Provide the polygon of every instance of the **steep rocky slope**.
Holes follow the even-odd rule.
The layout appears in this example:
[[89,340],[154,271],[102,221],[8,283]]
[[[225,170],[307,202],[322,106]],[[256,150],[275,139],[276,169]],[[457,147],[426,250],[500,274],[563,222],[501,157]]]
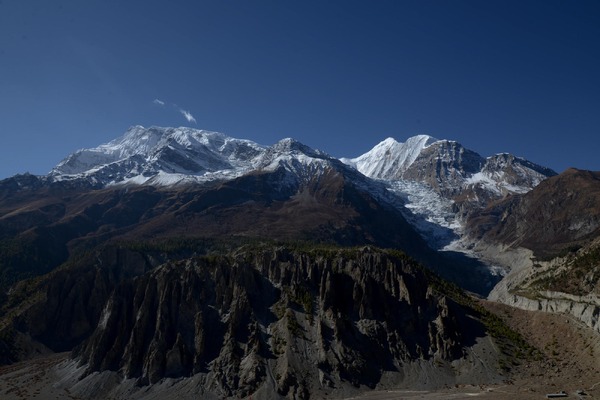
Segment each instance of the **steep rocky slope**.
[[[574,170],[546,180],[554,172],[506,153],[484,158],[455,142],[421,135],[399,143],[390,138],[362,157],[342,162],[289,138],[268,147],[216,133],[183,128],[133,128],[119,139],[93,149],[81,150],[64,159],[48,177],[21,175],[0,182],[0,362],[9,363],[47,353],[72,351],[72,359],[53,370],[54,386],[84,398],[142,398],[153,390],[157,399],[166,387],[177,387],[172,396],[272,398],[344,397],[366,388],[421,387],[498,382],[509,377],[518,360],[539,354],[498,319],[456,288],[418,266],[408,255],[464,287],[485,297],[498,279],[487,267],[499,264],[512,271],[493,291],[490,297],[521,307],[571,313],[594,329],[598,329],[598,222],[596,217],[598,174]],[[483,257],[486,264],[458,253],[434,251],[425,240],[440,236],[439,249],[466,232],[465,249]],[[376,250],[373,245],[397,250]]]
[[510,194],[527,192],[549,176],[557,175],[552,170],[512,155],[504,153],[485,158],[455,141],[449,140],[438,140],[425,134],[409,138],[403,144],[389,137],[368,152],[354,159],[341,159],[367,176],[388,182],[401,181],[419,182],[427,185],[442,197],[456,201],[460,207],[466,207],[470,203],[472,208],[485,206],[489,200],[498,199]]
[[455,141],[449,140],[439,140],[426,135],[417,135],[401,143],[391,138],[384,140],[368,152],[354,159],[343,158],[342,161],[369,177],[385,183],[391,192],[403,199],[405,205],[404,212],[406,217],[433,248],[440,250],[452,249],[464,252],[464,248],[457,244],[464,234],[466,221],[471,215],[476,214],[493,202],[518,194],[526,193],[545,179],[557,174],[551,170],[510,154],[503,153],[485,158]]
[[[85,185],[101,188],[117,185],[149,185],[166,187],[231,180],[250,174],[270,172],[283,168],[299,177],[317,179],[321,171],[332,167],[339,171],[345,168],[339,161],[320,151],[312,149],[292,139],[285,139],[271,146],[262,146],[248,140],[231,138],[224,134],[182,127],[172,128],[133,126],[123,136],[94,148],[78,150],[64,159],[44,179],[50,182],[69,182],[74,185]],[[439,140],[426,135],[419,135],[407,139],[403,144],[389,137],[362,156],[341,160],[367,177],[385,182],[394,194],[401,199],[397,208],[403,212],[434,247],[443,247],[446,243],[437,243],[423,223],[438,231],[432,235],[439,236],[440,227],[460,236],[463,222],[468,215],[494,201],[515,193],[524,193],[549,176],[556,175],[553,171],[509,154],[500,154],[486,158],[452,140]],[[408,212],[400,203],[407,200],[411,204],[424,191],[429,191],[432,197],[440,198]],[[380,190],[356,175],[352,178],[348,170],[343,173],[349,179],[355,180],[368,191],[375,189],[375,197],[380,195]]]
[[557,254],[564,250],[584,243],[600,235],[600,173],[573,169],[569,169],[558,176],[545,180],[534,190],[522,196],[516,196],[494,205],[468,222],[468,229],[470,234],[488,241],[495,241],[531,249],[539,257],[549,257]]
[[498,321],[477,306],[466,296],[429,273],[403,254],[366,247],[355,249],[273,247],[269,245],[252,245],[225,254],[221,251],[203,256],[185,257],[155,266],[160,252],[120,249],[107,250],[84,261],[54,272],[11,296],[28,295],[28,306],[19,300],[9,303],[21,308],[3,317],[3,334],[11,332],[15,352],[19,352],[18,344],[30,339],[58,352],[76,346],[77,375],[88,382],[80,394],[86,397],[104,397],[120,390],[120,382],[134,382],[136,387],[164,382],[167,378],[192,379],[186,392],[206,396],[236,396],[305,398],[329,395],[338,396],[373,387],[438,387],[459,382],[478,383],[500,382],[507,373],[501,366],[510,364],[517,351],[525,351],[527,347],[508,333]]

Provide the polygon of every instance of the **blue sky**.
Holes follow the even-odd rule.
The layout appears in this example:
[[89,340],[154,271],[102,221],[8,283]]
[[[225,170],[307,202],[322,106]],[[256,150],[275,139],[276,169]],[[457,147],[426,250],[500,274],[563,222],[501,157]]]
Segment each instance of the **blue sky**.
[[[506,151],[560,171],[571,166],[600,171],[600,1],[350,1],[286,1],[19,0],[0,0],[0,178],[27,171],[43,175],[64,157],[78,148],[92,147],[121,135],[130,125],[189,126],[216,131],[268,145],[289,136],[336,156],[359,156],[390,135],[401,141],[412,135],[424,133],[457,141],[485,156]],[[181,111],[187,111],[196,121],[188,121]]]

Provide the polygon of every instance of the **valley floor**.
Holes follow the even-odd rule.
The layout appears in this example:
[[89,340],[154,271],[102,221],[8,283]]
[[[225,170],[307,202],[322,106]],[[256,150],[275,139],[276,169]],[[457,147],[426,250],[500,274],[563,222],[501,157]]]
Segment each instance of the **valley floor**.
[[[352,398],[356,400],[426,399],[455,399],[478,398],[489,400],[504,399],[544,399],[546,394],[565,391],[570,399],[600,399],[600,336],[574,319],[566,315],[527,311],[492,302],[483,302],[484,306],[493,312],[503,317],[512,328],[520,332],[528,341],[543,353],[542,359],[512,366],[512,379],[500,385],[461,385],[433,391],[399,390],[371,391]],[[55,385],[58,378],[54,368],[68,359],[68,353],[60,353],[8,366],[0,367],[0,398],[8,400],[37,399],[79,399],[66,388]],[[184,393],[165,393],[165,398],[175,395],[179,400],[186,398]],[[587,394],[581,396],[576,393],[581,389]]]
[[[574,318],[566,315],[522,310],[498,303],[486,301],[482,304],[489,310],[501,316],[509,326],[523,335],[526,340],[544,353],[544,359],[513,366],[513,379],[501,385],[459,386],[433,391],[400,390],[367,392],[352,399],[359,400],[424,399],[432,400],[440,399],[483,399],[487,400],[518,399],[528,400],[545,399],[547,394],[565,391],[569,399],[600,399],[600,336]],[[578,390],[583,390],[586,395],[579,395]]]

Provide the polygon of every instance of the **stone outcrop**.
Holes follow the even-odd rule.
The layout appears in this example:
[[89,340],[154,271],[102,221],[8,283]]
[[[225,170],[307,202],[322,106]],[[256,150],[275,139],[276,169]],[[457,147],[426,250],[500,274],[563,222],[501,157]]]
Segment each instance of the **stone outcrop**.
[[297,251],[286,248],[268,248],[261,250],[241,250],[229,256],[199,257],[169,263],[120,284],[106,301],[94,333],[74,352],[88,371],[117,371],[125,378],[136,378],[141,385],[156,383],[165,378],[200,376],[203,389],[224,396],[247,396],[259,390],[267,390],[292,398],[306,398],[316,390],[327,390],[343,385],[377,387],[384,374],[395,373],[400,382],[403,368],[415,360],[444,363],[463,358],[467,350],[484,331],[483,326],[474,320],[475,312],[456,303],[437,289],[436,280],[404,255],[367,248],[357,250],[329,250]]
[[545,291],[541,293],[539,297],[535,298],[529,298],[521,295],[513,294],[507,294],[500,297],[497,300],[509,305],[519,308],[532,311],[540,311],[556,313],[562,313],[571,315],[600,334],[600,297],[592,295],[582,296],[577,296],[566,293]]

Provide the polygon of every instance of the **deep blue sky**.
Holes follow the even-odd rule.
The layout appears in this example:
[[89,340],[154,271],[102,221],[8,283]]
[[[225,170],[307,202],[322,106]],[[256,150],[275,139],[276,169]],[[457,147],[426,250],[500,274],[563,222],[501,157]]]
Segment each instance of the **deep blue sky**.
[[[570,166],[600,171],[600,1],[346,1],[272,1],[0,0],[0,178],[23,172],[45,174],[66,155],[79,148],[92,147],[121,135],[130,125],[189,126],[217,131],[269,145],[288,136],[338,157],[360,155],[390,135],[401,141],[420,133],[455,140],[485,156],[506,151],[561,171]],[[187,122],[180,110],[189,111],[197,123]]]

